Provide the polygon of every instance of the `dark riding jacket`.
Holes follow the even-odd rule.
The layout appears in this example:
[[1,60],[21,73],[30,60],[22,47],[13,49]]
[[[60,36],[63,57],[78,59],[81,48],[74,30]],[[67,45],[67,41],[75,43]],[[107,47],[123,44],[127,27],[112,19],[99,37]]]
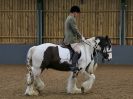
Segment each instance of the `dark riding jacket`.
[[78,29],[76,24],[76,20],[74,16],[70,15],[69,15],[66,20],[65,23],[65,29],[64,40],[64,44],[67,45],[75,43],[78,43],[81,38],[81,35]]

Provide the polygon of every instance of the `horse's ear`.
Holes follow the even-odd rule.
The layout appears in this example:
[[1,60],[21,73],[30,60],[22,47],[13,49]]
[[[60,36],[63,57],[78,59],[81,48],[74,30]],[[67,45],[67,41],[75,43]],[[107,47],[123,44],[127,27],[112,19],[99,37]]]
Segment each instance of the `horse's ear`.
[[107,36],[106,34],[105,39],[108,40],[108,35]]

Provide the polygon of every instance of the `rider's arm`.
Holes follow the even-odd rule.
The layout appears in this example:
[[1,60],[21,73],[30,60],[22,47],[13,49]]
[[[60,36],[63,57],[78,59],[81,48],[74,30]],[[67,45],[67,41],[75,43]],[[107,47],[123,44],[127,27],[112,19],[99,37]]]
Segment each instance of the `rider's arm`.
[[76,24],[76,20],[75,19],[71,19],[70,24],[70,26],[74,34],[76,34],[78,37],[79,38],[81,39],[82,38],[81,33],[80,33]]

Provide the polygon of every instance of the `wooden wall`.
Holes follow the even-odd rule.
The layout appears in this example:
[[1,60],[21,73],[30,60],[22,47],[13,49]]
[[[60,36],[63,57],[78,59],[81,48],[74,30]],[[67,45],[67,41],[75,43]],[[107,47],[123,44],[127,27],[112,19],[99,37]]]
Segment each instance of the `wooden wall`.
[[126,44],[129,45],[133,45],[133,0],[127,0],[126,4],[127,2],[126,11],[126,26],[125,24],[126,28]]
[[79,5],[81,9],[82,14],[81,12],[79,19],[78,17],[77,20],[78,27],[82,34],[87,38],[94,36],[96,36],[109,35],[109,36],[114,44],[119,44],[119,20],[120,0],[45,0],[44,7],[45,5],[45,12],[44,10],[45,16],[45,28],[44,41],[47,42],[59,43],[62,42],[63,37],[64,33],[64,26],[65,20],[67,17],[69,13],[69,11],[72,5]]
[[[44,2],[44,29],[43,38],[44,42],[61,43],[63,39],[64,31],[64,24],[67,17],[69,15],[69,11],[72,5],[79,5],[81,9],[81,13],[79,18],[77,18],[77,21],[78,27],[81,33],[87,38],[89,38],[93,36],[101,36],[109,35],[114,45],[115,44],[119,44],[119,35],[120,15],[120,0],[43,0]],[[37,0],[0,0],[0,44],[32,44],[36,43],[37,22],[37,10],[36,6]],[[127,5],[126,10],[126,44],[129,45],[133,45],[133,0],[126,0]]]
[[35,43],[36,33],[36,0],[0,0],[0,44],[30,44]]

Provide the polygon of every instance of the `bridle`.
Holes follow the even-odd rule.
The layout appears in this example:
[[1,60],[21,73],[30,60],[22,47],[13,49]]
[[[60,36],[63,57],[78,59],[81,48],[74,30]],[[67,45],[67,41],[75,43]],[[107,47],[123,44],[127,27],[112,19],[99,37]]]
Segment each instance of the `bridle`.
[[[86,42],[83,40],[81,41],[93,48],[96,52],[96,57],[95,55],[97,61],[98,59],[98,53],[96,49],[97,49],[98,45],[98,44],[95,39],[95,46],[92,46],[90,42],[88,42],[90,41]],[[105,59],[104,55],[106,55],[109,53],[112,53],[112,51],[107,51],[107,50],[106,48],[106,52],[103,52],[103,50],[99,51],[102,53],[100,54],[103,54],[103,56]],[[104,48],[105,48],[105,47],[104,46]]]
[[[109,57],[108,55],[110,55],[107,53],[112,53],[112,49],[111,51],[107,51],[107,46],[104,46],[102,50],[99,52],[102,54],[103,58],[102,57],[102,62],[105,62],[103,61]],[[103,51],[104,50],[106,51]]]

